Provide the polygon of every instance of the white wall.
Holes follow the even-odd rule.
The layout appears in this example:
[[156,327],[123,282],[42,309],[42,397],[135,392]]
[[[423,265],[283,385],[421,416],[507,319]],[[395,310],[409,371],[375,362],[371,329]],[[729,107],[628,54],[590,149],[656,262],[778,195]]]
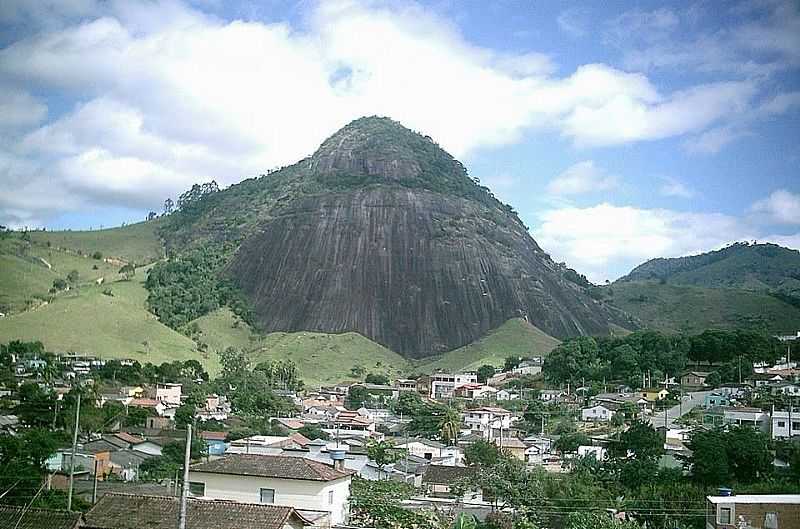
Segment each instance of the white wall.
[[[205,497],[216,499],[223,499],[251,503],[260,503],[260,488],[274,489],[275,495],[274,504],[296,508],[331,512],[331,524],[340,524],[346,520],[351,479],[349,477],[329,482],[306,480],[282,479],[250,476],[228,475],[190,471],[190,482],[201,482],[205,484]],[[334,500],[332,505],[329,501],[329,491],[333,491]]]

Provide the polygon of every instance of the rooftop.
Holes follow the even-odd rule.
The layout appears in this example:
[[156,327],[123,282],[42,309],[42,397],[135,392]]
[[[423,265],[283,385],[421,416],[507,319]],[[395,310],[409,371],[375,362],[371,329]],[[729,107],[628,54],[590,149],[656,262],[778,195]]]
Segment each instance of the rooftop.
[[459,479],[472,478],[475,473],[475,467],[464,467],[440,465],[429,465],[425,471],[422,478],[423,483],[448,485]]
[[353,472],[349,470],[336,470],[330,465],[308,459],[298,457],[250,454],[227,454],[221,458],[192,466],[190,471],[221,474],[264,477],[318,481],[331,481],[351,476]]
[[[177,523],[180,507],[179,497],[133,495],[117,493],[106,493],[92,509],[85,514],[85,529],[174,529]],[[291,507],[242,503],[228,501],[189,499],[187,509],[187,526],[196,529],[283,529],[290,518],[294,518],[306,526],[311,524],[299,514]],[[36,526],[54,529],[51,525]]]
[[744,495],[718,496],[707,496],[708,501],[714,504],[723,503],[762,504],[800,504],[800,495],[796,494],[769,494],[757,495],[748,494]]
[[61,511],[41,509],[29,509],[23,512],[23,507],[12,506],[8,505],[0,505],[0,527],[15,527],[18,529],[40,529],[45,527],[49,529],[72,529],[77,528],[80,520],[80,513],[70,513],[65,511]]

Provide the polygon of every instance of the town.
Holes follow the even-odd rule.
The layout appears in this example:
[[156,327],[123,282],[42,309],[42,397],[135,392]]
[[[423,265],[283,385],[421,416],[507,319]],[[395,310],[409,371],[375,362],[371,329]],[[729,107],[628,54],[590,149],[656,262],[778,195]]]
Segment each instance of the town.
[[[184,490],[189,522],[202,515],[204,527],[227,527],[225,520],[236,520],[236,528],[452,527],[465,522],[477,527],[578,527],[615,520],[633,527],[789,527],[800,518],[800,494],[775,494],[775,488],[795,492],[800,472],[800,408],[793,407],[800,390],[800,369],[792,359],[800,335],[758,338],[755,334],[708,332],[689,340],[684,369],[672,375],[660,371],[686,342],[645,330],[607,343],[585,338],[565,342],[547,356],[507,357],[502,367],[485,365],[474,371],[420,375],[392,380],[376,372],[331,386],[305,387],[290,362],[250,366],[245,354],[231,349],[220,354],[221,372],[213,380],[196,361],[141,365],[134,359],[107,360],[78,354],[53,354],[37,342],[10,342],[0,349],[3,387],[0,446],[5,470],[0,479],[5,498],[35,497],[34,507],[3,505],[4,517],[24,519],[29,527],[151,527],[174,527]],[[613,350],[611,361],[593,374],[560,371],[574,354],[602,355]],[[735,354],[708,353],[719,346],[738,348]],[[651,368],[642,372],[623,365],[630,362]],[[610,493],[624,489],[625,499],[612,500]]]

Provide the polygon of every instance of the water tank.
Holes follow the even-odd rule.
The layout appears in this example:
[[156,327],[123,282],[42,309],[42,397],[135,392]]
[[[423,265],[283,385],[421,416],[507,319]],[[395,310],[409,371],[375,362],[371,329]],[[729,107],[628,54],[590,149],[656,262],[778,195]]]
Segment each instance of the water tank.
[[732,489],[724,487],[720,487],[719,489],[718,487],[718,495],[721,496],[728,497],[726,496],[731,496],[734,494],[733,493]]

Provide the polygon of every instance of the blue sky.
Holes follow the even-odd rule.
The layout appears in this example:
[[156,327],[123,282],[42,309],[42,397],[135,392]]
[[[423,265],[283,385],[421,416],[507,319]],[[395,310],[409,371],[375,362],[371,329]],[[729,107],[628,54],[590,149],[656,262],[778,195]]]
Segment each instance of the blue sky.
[[328,2],[117,1],[74,0],[35,2],[8,0],[0,5],[0,185],[0,225],[84,229],[136,221],[195,182],[217,179],[224,186],[306,156],[328,135],[359,115],[387,115],[435,138],[518,212],[542,247],[596,281],[616,278],[647,258],[692,254],[740,240],[768,240],[800,248],[800,2],[774,0],[655,2],[384,2],[345,0]]

